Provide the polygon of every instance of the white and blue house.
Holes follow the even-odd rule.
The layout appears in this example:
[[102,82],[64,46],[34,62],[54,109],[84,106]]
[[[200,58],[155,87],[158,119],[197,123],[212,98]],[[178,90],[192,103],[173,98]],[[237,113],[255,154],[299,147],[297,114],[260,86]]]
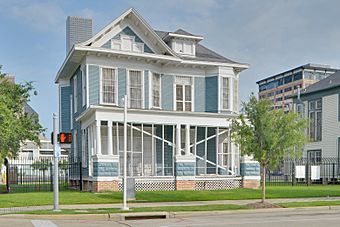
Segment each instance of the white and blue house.
[[171,32],[154,30],[134,9],[129,9],[87,41],[74,45],[70,50],[55,79],[59,87],[60,130],[73,133],[74,138],[71,148],[70,156],[82,160],[83,188],[94,191],[109,190],[120,190],[122,186],[121,180],[123,165],[123,120],[124,110],[122,100],[126,93],[128,100],[128,120],[127,175],[135,179],[136,190],[166,190],[235,188],[240,186],[240,157],[238,148],[230,140],[230,120],[238,116],[239,110],[239,76],[242,71],[248,68],[247,64],[235,62],[218,54],[201,44],[202,36],[192,34],[181,29]]

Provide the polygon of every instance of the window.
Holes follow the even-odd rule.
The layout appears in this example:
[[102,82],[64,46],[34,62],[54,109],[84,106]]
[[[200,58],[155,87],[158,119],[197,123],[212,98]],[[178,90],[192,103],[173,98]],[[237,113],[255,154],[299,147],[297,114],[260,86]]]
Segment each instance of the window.
[[122,43],[121,48],[122,46],[122,50],[127,51],[132,51],[133,49],[133,39],[130,37],[126,36],[122,36],[121,39]]
[[230,100],[229,83],[229,78],[227,77],[222,77],[221,80],[221,95],[222,95],[221,99],[222,105],[222,109],[226,110],[230,108]]
[[141,71],[131,70],[129,72],[129,94],[130,108],[135,108],[139,109],[142,108],[142,100],[143,95],[142,90],[143,90],[142,83],[142,73]]
[[308,161],[314,164],[321,163],[321,150],[309,150],[308,149],[307,154]]
[[176,110],[179,111],[192,111],[192,82],[190,77],[186,77],[178,76],[176,79],[175,84],[176,82]]
[[309,102],[309,136],[311,141],[321,141],[322,139],[322,100],[320,99],[316,100],[314,100]]
[[87,93],[86,88],[86,74],[84,68],[81,72],[82,78],[82,106],[85,106],[86,104],[86,94],[87,96],[86,91]]
[[292,90],[292,87],[288,87],[284,89],[284,92],[287,92]]
[[277,79],[277,86],[279,86],[283,85],[283,78],[279,78],[281,79]]
[[286,84],[292,82],[292,76],[293,75],[284,77],[284,84]]
[[235,78],[233,81],[233,110],[234,112],[238,112],[239,103],[238,102],[238,80]]
[[117,96],[116,83],[117,85],[116,74],[116,70],[111,68],[102,68],[101,89],[101,94],[102,102],[106,104],[116,104]]
[[302,72],[299,72],[293,75],[293,81],[301,80],[302,78]]
[[152,106],[158,108],[160,108],[160,78],[160,74],[154,73],[153,72],[152,83]]
[[174,42],[174,49],[176,53],[178,53],[188,55],[194,55],[194,43],[191,41],[177,40],[175,41]]
[[86,153],[88,141],[87,138],[88,140],[87,133],[87,129],[85,130],[86,129],[82,130],[83,134],[82,132],[82,167],[87,167],[87,158]]
[[77,76],[76,74],[73,78],[73,96],[74,100],[73,105],[74,103],[74,107],[73,110],[74,108],[74,113],[78,112],[77,111]]

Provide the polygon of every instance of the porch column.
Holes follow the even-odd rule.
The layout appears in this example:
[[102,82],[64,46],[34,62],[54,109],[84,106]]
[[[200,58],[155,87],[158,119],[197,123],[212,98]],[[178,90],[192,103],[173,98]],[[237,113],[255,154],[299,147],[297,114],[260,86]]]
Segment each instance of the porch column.
[[108,155],[113,155],[113,150],[112,135],[112,121],[108,121],[107,134],[108,138],[107,142],[108,150]]
[[176,129],[176,156],[181,156],[181,125],[179,124],[177,124]]
[[185,156],[190,156],[190,125],[186,124],[188,125],[185,125]]
[[101,155],[102,154],[101,149],[101,122],[100,120],[96,120],[96,143],[97,141],[96,146],[97,144],[96,149],[96,153],[97,155]]

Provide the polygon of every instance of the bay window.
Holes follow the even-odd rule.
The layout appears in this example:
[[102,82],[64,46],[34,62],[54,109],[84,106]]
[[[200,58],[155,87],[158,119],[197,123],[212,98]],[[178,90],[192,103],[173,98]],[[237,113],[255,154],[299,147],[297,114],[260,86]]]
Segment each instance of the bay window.
[[230,85],[230,78],[226,77],[221,77],[221,109],[225,110],[229,110],[230,108],[230,88],[229,83]]
[[190,77],[177,76],[176,79],[175,83],[176,85],[176,91],[175,89],[176,95],[176,110],[179,111],[192,111],[192,81]]

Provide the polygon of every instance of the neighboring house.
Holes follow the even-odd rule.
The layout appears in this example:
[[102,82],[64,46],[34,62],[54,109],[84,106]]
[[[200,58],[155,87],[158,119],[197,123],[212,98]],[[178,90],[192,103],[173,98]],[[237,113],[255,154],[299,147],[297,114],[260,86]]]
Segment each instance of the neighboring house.
[[298,95],[293,96],[295,110],[309,119],[308,135],[309,135],[310,142],[304,147],[303,156],[314,162],[320,162],[322,158],[335,158],[338,160],[340,157],[340,97],[339,99],[340,91],[340,72],[338,72],[316,83],[301,91],[300,99]]
[[127,142],[128,176],[136,178],[136,190],[158,190],[232,188],[239,186],[239,150],[230,140],[231,119],[237,117],[239,112],[239,74],[249,65],[229,60],[199,43],[204,38],[179,29],[174,32],[156,31],[133,9],[129,9],[115,20],[90,39],[73,46],[57,74],[55,81],[59,86],[60,131],[73,133],[73,141],[70,156],[81,160],[83,168],[82,176],[84,188],[95,191],[106,190],[121,190],[121,178],[123,171],[123,98],[126,93],[128,99],[128,120]]
[[335,69],[327,65],[313,64],[307,64],[295,68],[258,81],[257,82],[259,89],[259,99],[267,98],[272,101],[274,109],[284,109],[285,112],[291,111],[293,107],[293,100],[289,97],[298,92],[298,88],[302,89],[306,88],[310,85],[327,77],[339,70]]

